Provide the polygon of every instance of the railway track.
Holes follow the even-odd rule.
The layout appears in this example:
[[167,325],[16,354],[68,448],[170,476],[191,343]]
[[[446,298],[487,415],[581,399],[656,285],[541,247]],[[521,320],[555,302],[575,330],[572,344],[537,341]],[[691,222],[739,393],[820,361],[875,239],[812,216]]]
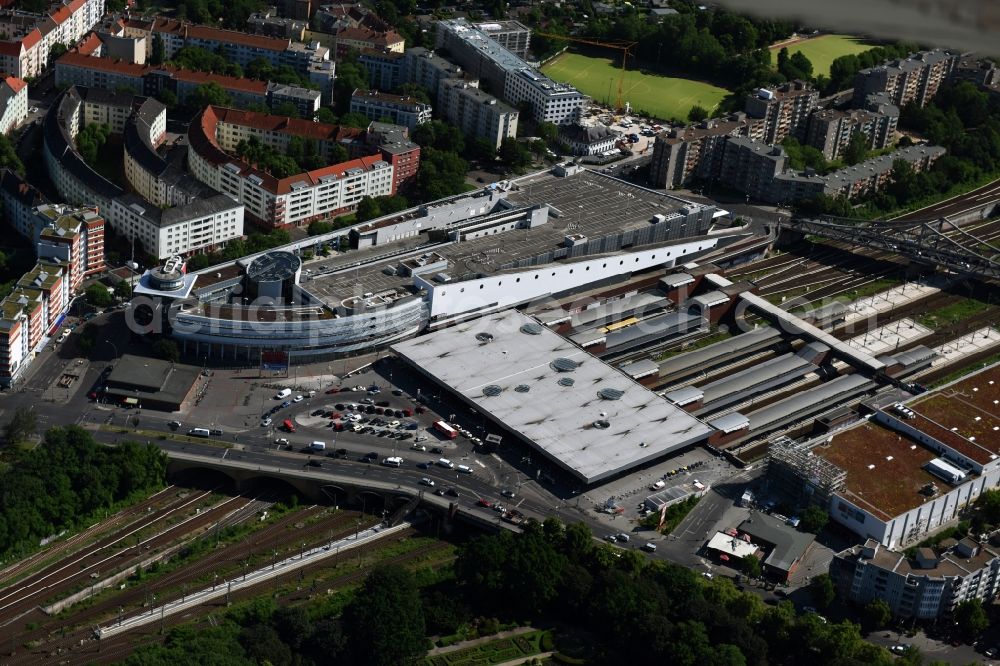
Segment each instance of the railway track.
[[[7,629],[16,619],[40,605],[69,595],[113,571],[118,571],[134,566],[147,556],[147,552],[173,543],[187,534],[211,524],[224,516],[250,502],[247,498],[237,497],[224,500],[159,530],[151,536],[142,538],[140,533],[170,518],[183,515],[199,502],[209,496],[210,492],[201,492],[172,505],[170,509],[146,520],[141,520],[110,536],[87,552],[74,554],[57,562],[41,571],[0,592],[0,643],[11,632]],[[123,542],[134,536],[143,539],[134,545],[125,546]]]
[[[47,645],[57,633],[89,631],[91,627],[113,621],[117,614],[132,614],[148,605],[153,594],[159,600],[170,600],[184,595],[184,585],[191,589],[212,585],[212,575],[224,580],[238,574],[244,564],[255,558],[285,556],[294,551],[303,541],[308,546],[315,546],[329,539],[342,537],[356,529],[356,515],[348,512],[340,512],[306,525],[290,539],[288,531],[294,523],[310,519],[323,511],[321,507],[314,506],[286,516],[241,540],[208,552],[189,564],[138,586],[129,587],[120,593],[100,600],[92,606],[71,608],[68,612],[55,617],[47,616],[39,610],[23,618],[37,625],[35,629],[17,634],[18,643],[38,642],[42,646]],[[211,533],[206,533],[200,538],[211,538]]]
[[169,492],[177,490],[171,484],[143,501],[128,507],[110,517],[75,534],[65,540],[56,540],[41,549],[0,571],[0,586],[5,585],[17,578],[26,574],[59,551],[65,556],[83,549],[90,540],[99,538],[110,530],[132,518],[146,514],[148,509],[158,508],[169,500]]
[[[58,654],[59,663],[68,666],[78,664],[111,663],[123,660],[139,646],[162,641],[159,623],[154,623],[123,634],[119,634],[100,642],[92,638],[90,628],[82,628],[45,646],[44,655]],[[325,559],[310,573],[310,577],[323,580],[315,587],[303,584],[300,590],[280,598],[284,605],[304,602],[316,595],[318,589],[327,590],[337,589],[362,581],[369,569],[364,568],[327,579],[322,577],[322,571],[359,556],[356,549]],[[195,628],[206,629],[216,624],[215,615],[223,610],[225,605],[224,601],[201,606],[185,614],[164,618],[164,632],[175,626],[190,623]],[[447,543],[433,542],[409,552],[383,560],[379,564],[403,565],[449,547]],[[12,666],[36,664],[43,653],[38,649],[29,651],[21,649],[17,655],[4,661]],[[232,602],[239,602],[262,594],[267,586],[274,583],[268,582],[232,594]],[[376,542],[360,547],[362,555],[377,551],[383,544]],[[418,534],[415,528],[397,535],[397,540]],[[291,574],[279,580],[279,584],[286,584],[297,575]]]

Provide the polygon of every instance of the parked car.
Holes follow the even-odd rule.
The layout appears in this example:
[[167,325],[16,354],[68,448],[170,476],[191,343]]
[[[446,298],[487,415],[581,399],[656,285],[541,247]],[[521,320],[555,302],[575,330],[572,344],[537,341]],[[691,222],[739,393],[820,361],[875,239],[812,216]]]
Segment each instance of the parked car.
[[300,394],[296,395],[292,402],[295,403],[301,402],[304,398],[304,396]]
[[427,477],[422,477],[419,484],[431,487],[435,486],[435,482]]
[[269,417],[265,417],[261,422],[261,427],[269,427],[272,423],[272,419]]

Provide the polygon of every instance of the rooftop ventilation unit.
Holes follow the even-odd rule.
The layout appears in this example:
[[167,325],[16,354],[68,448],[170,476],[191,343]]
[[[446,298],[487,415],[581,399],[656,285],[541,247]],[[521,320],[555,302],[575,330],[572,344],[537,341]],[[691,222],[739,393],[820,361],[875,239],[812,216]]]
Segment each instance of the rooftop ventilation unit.
[[580,364],[571,359],[560,357],[555,359],[550,363],[550,367],[559,372],[571,372],[576,370]]
[[605,400],[618,400],[624,395],[624,391],[612,388],[604,388],[598,391],[598,396]]
[[495,397],[500,395],[504,391],[501,387],[497,385],[486,385],[482,390],[483,394],[488,397]]
[[530,391],[530,386],[525,384],[519,384],[514,388],[515,392],[522,393],[526,393]]
[[610,426],[610,422],[606,420],[602,419],[593,422],[593,427],[600,429],[608,429]]
[[491,333],[485,332],[480,332],[475,335],[476,339],[480,342],[485,343],[489,343],[493,341],[495,337]]
[[560,386],[569,387],[573,386],[575,384],[575,380],[569,377],[565,377],[558,380],[557,382]]
[[543,327],[539,324],[533,322],[529,322],[524,324],[520,327],[520,331],[525,334],[532,335],[540,335],[543,331]]

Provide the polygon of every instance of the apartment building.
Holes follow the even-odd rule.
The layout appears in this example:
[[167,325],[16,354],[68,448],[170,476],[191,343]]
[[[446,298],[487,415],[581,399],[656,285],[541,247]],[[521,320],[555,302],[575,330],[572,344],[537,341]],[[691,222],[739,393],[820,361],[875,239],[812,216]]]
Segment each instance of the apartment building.
[[359,53],[358,63],[367,69],[369,88],[384,90],[394,90],[404,82],[404,77],[406,53],[402,53],[388,50],[366,49]]
[[470,24],[464,19],[452,19],[437,22],[436,47],[447,50],[450,59],[463,67],[470,75],[479,79],[485,88],[500,95],[506,101],[515,107],[523,102],[531,106],[533,118],[538,122],[552,122],[560,125],[573,123],[579,119],[590,99],[572,86],[555,82],[528,65],[525,61],[490,38],[487,34]]
[[0,133],[7,135],[15,129],[26,119],[28,111],[28,86],[26,82],[18,78],[9,76],[0,81]]
[[882,149],[891,142],[898,124],[899,110],[893,105],[885,105],[882,112],[875,112],[862,109],[854,109],[847,111],[832,109],[816,110],[810,117],[806,139],[806,143],[820,150],[828,160],[836,160],[841,158],[854,133],[858,132],[864,135],[869,149]]
[[[72,87],[58,97],[53,110],[46,117],[42,127],[44,162],[53,185],[63,199],[73,205],[95,206],[115,231],[134,241],[146,252],[160,258],[221,247],[229,240],[243,235],[243,207],[231,198],[210,190],[184,173],[180,179],[167,182],[175,171],[150,173],[164,163],[154,150],[131,138],[140,121],[152,145],[165,130],[165,114],[157,114],[155,109],[163,107],[155,100],[112,93],[102,90]],[[160,187],[169,194],[157,204],[130,192],[105,178],[86,163],[75,147],[76,134],[90,122],[108,123],[113,132],[122,132],[126,150],[126,176],[131,177],[140,188],[148,191]],[[184,190],[185,184],[197,184],[198,191]]]
[[723,149],[723,156],[718,177],[719,181],[746,194],[756,200],[770,201],[773,197],[772,192],[776,176],[784,172],[787,156],[780,146],[772,146],[741,136],[726,137]]
[[209,106],[193,121],[189,130],[188,166],[193,175],[212,188],[227,194],[244,204],[256,223],[269,227],[304,225],[315,220],[328,218],[352,209],[365,196],[374,197],[395,194],[399,180],[394,177],[394,164],[405,160],[407,168],[415,173],[414,159],[419,160],[419,148],[411,143],[404,152],[400,143],[385,150],[374,149],[374,154],[284,178],[278,178],[252,166],[233,154],[239,142],[253,137],[277,150],[285,150],[292,136],[313,140],[321,153],[328,158],[333,146],[343,141],[363,145],[364,133],[331,125]]
[[406,51],[401,68],[401,82],[419,85],[432,93],[432,103],[436,106],[442,106],[440,87],[443,81],[456,78],[461,79],[467,76],[463,68],[450,62],[433,51],[420,47],[414,47]]
[[650,184],[654,187],[673,189],[685,186],[695,179],[710,179],[717,176],[721,168],[726,137],[743,135],[760,141],[764,134],[764,120],[747,117],[745,113],[736,113],[724,118],[709,119],[695,125],[663,132],[655,138],[650,169]]
[[10,293],[0,303],[0,386],[9,387],[18,380],[34,359],[37,353],[49,341],[51,333],[57,326],[68,305],[69,295],[65,266],[40,261],[32,270],[21,278]]
[[38,189],[31,185],[15,172],[3,167],[0,171],[0,201],[4,216],[14,229],[25,238],[34,241],[38,232],[36,228],[37,218],[34,211],[36,207],[46,203],[45,197]]
[[346,57],[351,50],[381,50],[399,53],[403,53],[405,48],[405,40],[401,35],[393,30],[375,30],[363,27],[349,27],[335,33],[336,57],[340,59]]
[[939,49],[912,54],[904,59],[888,61],[878,66],[861,70],[854,77],[854,106],[863,107],[868,96],[875,93],[886,93],[890,102],[901,108],[911,102],[921,107],[927,104],[936,94],[941,85],[947,80],[959,60],[960,55]]
[[378,31],[386,31],[393,28],[369,8],[361,4],[327,4],[319,7],[313,17],[314,28],[321,32],[336,34],[340,30],[360,27]]
[[807,170],[803,172],[785,171],[787,156],[781,146],[771,146],[744,136],[726,136],[716,177],[723,185],[740,191],[757,200],[780,205],[788,205],[795,201],[823,195],[851,200],[879,190],[890,181],[894,162],[903,159],[917,172],[926,170],[946,152],[941,147],[921,145],[908,147],[823,175]]
[[830,575],[841,597],[863,606],[876,599],[886,602],[896,618],[927,620],[947,619],[958,604],[976,598],[988,604],[1000,593],[1000,554],[969,537],[959,541],[950,538],[935,548],[919,547],[912,557],[886,548],[874,539],[835,554],[830,565]]
[[304,41],[305,37],[305,32],[308,28],[308,21],[291,18],[278,17],[276,8],[270,7],[263,11],[251,14],[247,20],[247,28],[249,32],[266,36]]
[[66,278],[70,293],[77,292],[86,277],[104,271],[106,267],[104,245],[105,219],[94,206],[73,207],[62,204],[41,204],[34,209],[36,234],[35,239],[38,259],[61,264],[66,268]]
[[477,23],[475,26],[490,38],[515,55],[523,60],[527,60],[530,45],[531,29],[518,21],[510,20]]
[[762,88],[746,98],[745,111],[749,117],[763,120],[763,141],[769,144],[781,143],[785,138],[791,136],[800,140],[804,139],[809,116],[817,106],[820,94],[805,82],[797,80],[770,89]]
[[171,59],[180,48],[187,46],[199,47],[212,52],[220,52],[230,61],[245,67],[252,61],[260,58],[275,66],[287,65],[319,87],[325,99],[332,100],[335,67],[328,49],[315,42],[307,44],[294,42],[289,39],[263,36],[199,25],[162,17],[146,18],[129,18],[121,20],[121,33],[126,36],[145,37],[151,50],[154,34],[162,40],[165,59]]
[[71,0],[52,4],[46,14],[36,14],[16,9],[0,9],[0,70],[11,76],[22,79],[41,76],[47,67],[50,49],[56,44],[73,44],[79,41],[102,19],[105,9],[105,0]]
[[244,107],[259,105],[273,108],[285,102],[292,102],[301,116],[311,118],[321,106],[322,98],[320,91],[289,85],[180,69],[167,66],[155,66],[124,62],[75,52],[67,52],[55,63],[56,83],[61,86],[80,86],[110,90],[128,88],[144,95],[154,96],[165,90],[171,91],[182,105],[202,85],[213,83],[221,87],[232,99],[235,106]]
[[477,81],[469,81],[459,78],[442,79],[438,91],[438,114],[447,122],[457,127],[468,136],[484,139],[499,148],[504,138],[516,137],[519,113],[512,107],[479,89]]
[[411,130],[420,124],[431,121],[432,108],[430,104],[424,103],[409,96],[389,93],[373,90],[355,89],[352,94],[349,108],[351,113],[358,113],[373,121],[385,122],[405,127]]

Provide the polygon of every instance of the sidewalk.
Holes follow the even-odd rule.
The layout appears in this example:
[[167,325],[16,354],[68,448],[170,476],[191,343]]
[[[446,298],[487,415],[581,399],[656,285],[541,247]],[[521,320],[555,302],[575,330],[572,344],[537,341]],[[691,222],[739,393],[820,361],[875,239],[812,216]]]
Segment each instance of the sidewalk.
[[[445,647],[437,647],[430,650],[426,655],[429,657],[452,652],[519,635],[536,631],[534,627],[519,627],[511,630],[502,632],[488,636],[464,641]],[[516,660],[506,663],[513,664],[517,664],[542,655],[534,655],[534,656]]]

